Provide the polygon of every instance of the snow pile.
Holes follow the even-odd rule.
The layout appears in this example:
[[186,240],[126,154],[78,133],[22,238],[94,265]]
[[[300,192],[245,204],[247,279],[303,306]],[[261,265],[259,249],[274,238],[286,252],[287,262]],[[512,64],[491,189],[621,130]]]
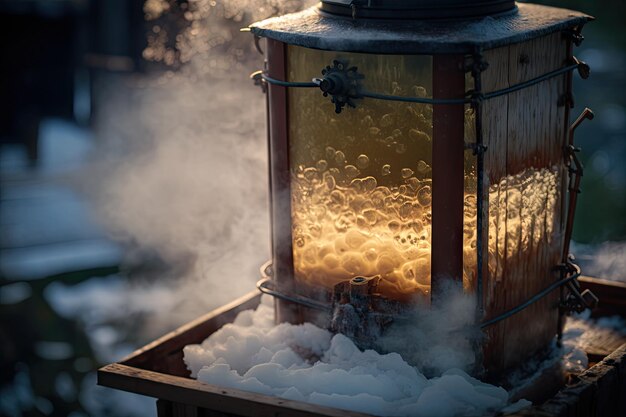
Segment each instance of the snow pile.
[[563,335],[562,344],[562,361],[564,370],[571,373],[578,373],[582,372],[588,368],[588,359],[585,347],[592,345],[603,336],[606,337],[607,331],[610,331],[617,336],[626,336],[626,320],[620,316],[616,316],[604,317],[596,319],[591,319],[591,311],[587,310],[582,313],[568,317]]
[[[439,376],[429,379],[395,353],[382,355],[372,350],[360,351],[350,339],[340,334],[334,335],[309,323],[301,325],[282,324],[274,325],[274,313],[270,298],[264,298],[257,311],[243,311],[232,324],[228,324],[205,340],[201,345],[191,345],[184,348],[184,359],[193,376],[206,383],[326,406],[385,416],[455,416],[482,415],[487,412],[500,410],[507,406],[509,395],[503,388],[483,383],[459,369],[450,369]],[[518,408],[528,405],[528,401],[520,401],[514,408]]]

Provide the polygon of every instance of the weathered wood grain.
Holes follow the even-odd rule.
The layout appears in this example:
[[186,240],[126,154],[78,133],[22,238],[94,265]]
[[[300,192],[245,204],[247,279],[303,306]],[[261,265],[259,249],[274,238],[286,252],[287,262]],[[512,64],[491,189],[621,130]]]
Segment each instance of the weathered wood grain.
[[98,370],[98,384],[157,398],[175,403],[169,408],[173,416],[179,416],[182,409],[188,409],[185,405],[189,405],[191,411],[195,408],[204,408],[218,412],[250,417],[275,416],[311,417],[316,416],[351,417],[366,417],[366,414],[342,410],[278,398],[265,395],[211,385],[192,379],[155,372],[120,364],[110,364]]
[[[179,358],[179,367],[185,368],[182,359],[182,349],[187,344],[200,342],[226,323],[232,322],[239,311],[254,308],[259,302],[260,294],[254,292],[189,323],[135,352],[122,363],[108,365],[98,370],[98,384],[157,398],[157,409],[159,417],[168,417],[181,415],[202,417],[259,416],[279,415],[284,416],[367,416],[363,414],[316,406],[237,390],[225,389],[164,370],[164,357]],[[626,344],[600,362],[605,366],[614,367],[616,371],[604,371],[605,367],[592,367],[589,371],[596,372],[593,377],[589,372],[584,374],[583,382],[567,388],[540,408],[533,408],[533,415],[527,411],[517,415],[570,416],[599,416],[608,414],[596,414],[598,400],[597,386],[605,387],[607,401],[618,404],[599,409],[617,411],[617,416],[626,415],[626,394],[626,372]],[[603,311],[609,316],[623,308],[625,303],[626,285],[587,277],[580,279],[582,288],[592,288],[601,298],[606,294],[615,294],[603,300]],[[564,410],[579,410],[573,414],[558,414]],[[597,382],[607,372],[611,375],[606,381]],[[616,388],[621,395],[615,400]]]
[[[562,189],[563,173],[563,146],[565,138],[564,108],[558,105],[559,98],[565,91],[564,76],[559,76],[522,90],[486,102],[484,111],[485,141],[489,146],[486,156],[486,171],[491,187],[489,218],[489,242],[492,246],[484,297],[485,318],[494,317],[516,306],[542,290],[557,278],[550,270],[559,263],[562,249],[562,202],[559,194]],[[489,340],[484,348],[486,371],[503,371],[519,364],[526,358],[544,349],[556,334],[558,314],[557,306],[558,290],[514,316],[490,328],[487,332]],[[557,33],[528,41],[492,50],[484,53],[490,67],[482,74],[487,92],[526,81],[562,67],[566,63],[568,50],[566,40]],[[556,186],[542,187],[540,179],[532,176],[550,170],[556,178]]]

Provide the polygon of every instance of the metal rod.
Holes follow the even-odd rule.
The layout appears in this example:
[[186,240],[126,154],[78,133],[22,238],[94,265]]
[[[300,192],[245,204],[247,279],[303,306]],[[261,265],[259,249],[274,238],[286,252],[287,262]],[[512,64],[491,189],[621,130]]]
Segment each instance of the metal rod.
[[[581,270],[577,265],[568,262],[569,272],[572,274],[554,282],[547,287],[524,302],[509,310],[502,314],[480,324],[481,329],[491,326],[516,314],[543,298],[556,289],[564,286],[575,280],[581,276]],[[261,268],[263,278],[258,281],[256,285],[260,292],[267,294],[284,301],[323,311],[330,311],[331,309],[328,305],[302,296],[292,296],[271,287],[272,279],[264,271],[268,264]],[[393,318],[399,320],[411,320],[410,315],[399,315],[397,316],[389,315]],[[384,315],[382,312],[377,314]]]
[[[457,96],[443,99],[439,98],[426,98],[389,95],[363,90],[359,91],[360,97],[391,101],[405,102],[423,104],[468,104],[478,100],[487,100],[521,90],[552,78],[572,71],[578,68],[582,64],[578,62],[547,73],[543,75],[512,86],[485,94],[481,93],[479,90],[463,92]],[[262,77],[267,83],[283,87],[300,88],[319,88],[319,84],[314,82],[288,82],[272,76],[270,74],[262,73]],[[435,58],[439,57],[443,57],[446,55],[435,55]],[[470,97],[459,98],[463,95]]]
[[[476,248],[477,254],[476,277],[477,313],[479,320],[482,320],[484,310],[483,301],[483,275],[484,237],[488,235],[488,231],[483,230],[484,210],[484,152],[482,120],[483,106],[483,100],[476,100],[473,104],[475,115],[475,137],[476,142],[475,147],[477,178],[476,194],[477,194],[477,216],[476,225],[477,229]],[[474,55],[474,66],[472,70],[472,75],[474,79],[474,89],[478,95],[482,95],[482,51],[477,50]],[[487,228],[489,226],[487,221]]]
[[563,286],[576,279],[581,276],[580,268],[576,265],[569,263],[568,265],[572,267],[575,271],[575,273],[560,280],[553,283],[549,286],[532,297],[521,304],[510,310],[481,324],[481,328],[485,328],[510,317],[538,301],[554,290]]
[[263,278],[258,281],[256,285],[257,289],[264,294],[267,294],[284,301],[301,305],[314,309],[324,311],[331,311],[331,306],[321,303],[315,301],[307,298],[296,296],[291,296],[276,290],[270,287],[271,283],[271,279],[267,278]]

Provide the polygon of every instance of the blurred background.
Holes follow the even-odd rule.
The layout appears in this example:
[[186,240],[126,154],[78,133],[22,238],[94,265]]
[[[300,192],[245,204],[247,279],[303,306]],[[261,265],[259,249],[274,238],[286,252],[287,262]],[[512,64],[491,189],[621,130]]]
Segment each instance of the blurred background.
[[[154,416],[154,400],[96,386],[95,369],[104,364],[116,361],[151,340],[254,288],[259,266],[269,258],[264,95],[248,81],[248,74],[262,67],[262,58],[255,50],[251,36],[238,30],[259,19],[298,10],[315,2],[307,0],[0,0],[0,339],[0,416]],[[586,169],[577,214],[573,248],[586,275],[626,281],[626,34],[623,28],[626,11],[624,0],[549,0],[540,3],[582,10],[599,19],[584,29],[585,41],[574,54],[591,65],[592,75],[586,82],[575,77],[575,117],[587,105],[598,117],[582,125],[576,134]]]

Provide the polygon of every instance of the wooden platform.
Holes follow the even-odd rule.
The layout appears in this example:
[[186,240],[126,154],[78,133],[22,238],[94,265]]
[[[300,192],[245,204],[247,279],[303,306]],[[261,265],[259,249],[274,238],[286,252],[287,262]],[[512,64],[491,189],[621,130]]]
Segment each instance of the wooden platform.
[[[211,385],[192,379],[183,362],[183,346],[200,343],[223,325],[232,322],[239,312],[257,307],[261,294],[253,292],[187,324],[144,347],[118,363],[108,365],[98,370],[98,384],[157,398],[158,417],[181,416],[338,416],[367,416],[364,414],[331,408]],[[560,417],[626,416],[626,340],[613,334],[607,334],[602,341],[594,341],[586,347],[591,362],[599,362],[575,378],[572,384],[560,390],[555,396],[544,403],[516,415],[517,417],[534,415]],[[589,288],[601,299],[601,304],[597,311],[598,315],[620,314],[626,316],[626,284],[584,277],[580,279],[582,289]]]

